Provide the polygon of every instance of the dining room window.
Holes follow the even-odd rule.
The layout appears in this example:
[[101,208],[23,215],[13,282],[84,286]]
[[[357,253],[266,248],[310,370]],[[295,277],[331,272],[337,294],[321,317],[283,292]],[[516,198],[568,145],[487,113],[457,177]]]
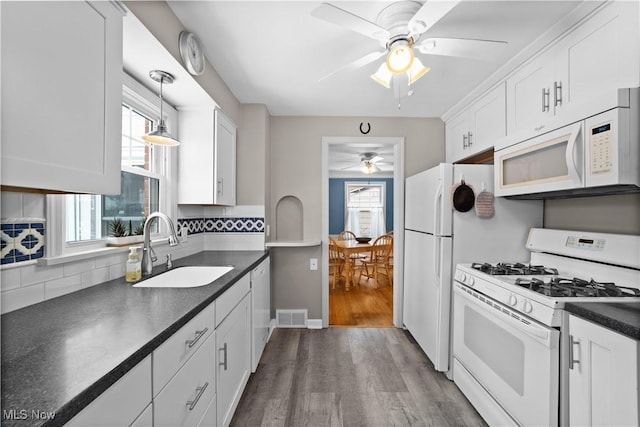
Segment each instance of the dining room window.
[[352,231],[358,236],[374,238],[385,233],[385,219],[384,215],[385,207],[385,182],[345,182],[346,229]]

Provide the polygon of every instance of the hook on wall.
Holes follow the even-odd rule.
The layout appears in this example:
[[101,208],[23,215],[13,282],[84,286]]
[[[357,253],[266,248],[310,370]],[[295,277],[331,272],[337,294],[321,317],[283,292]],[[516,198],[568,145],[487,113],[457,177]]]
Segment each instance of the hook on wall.
[[370,132],[371,128],[371,126],[369,122],[367,122],[367,129],[365,132],[363,129],[363,124],[365,124],[361,122],[359,128],[361,133],[366,135],[367,134]]

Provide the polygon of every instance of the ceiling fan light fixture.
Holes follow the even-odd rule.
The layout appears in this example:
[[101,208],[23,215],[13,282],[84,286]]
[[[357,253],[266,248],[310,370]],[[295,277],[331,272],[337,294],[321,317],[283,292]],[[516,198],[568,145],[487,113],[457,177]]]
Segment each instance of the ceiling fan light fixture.
[[407,72],[408,80],[408,85],[412,85],[414,83],[428,72],[430,71],[430,67],[425,67],[418,58],[415,58],[411,67]]
[[370,76],[374,81],[387,88],[390,88],[390,85],[392,77],[392,73],[388,68],[386,63],[383,63],[378,69],[375,73]]
[[396,74],[401,74],[410,69],[414,60],[414,55],[411,42],[405,39],[401,39],[392,42],[389,47],[389,51],[385,62],[390,72]]
[[372,174],[379,171],[381,169],[369,161],[364,160],[362,165],[361,170],[364,174]]

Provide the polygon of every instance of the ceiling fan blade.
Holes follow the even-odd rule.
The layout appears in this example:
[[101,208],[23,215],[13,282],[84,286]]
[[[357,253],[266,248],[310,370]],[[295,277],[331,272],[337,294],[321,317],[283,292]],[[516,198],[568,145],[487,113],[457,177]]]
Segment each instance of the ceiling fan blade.
[[448,0],[444,1],[434,0],[427,0],[411,19],[409,20],[408,27],[410,31],[410,36],[424,33],[426,31],[434,25],[455,7],[461,0]]
[[442,38],[429,38],[414,47],[424,54],[449,56],[466,57],[483,60],[489,60],[500,54],[507,45],[507,42],[501,41],[470,39]]
[[385,29],[375,24],[349,12],[328,3],[323,3],[311,12],[312,16],[340,26],[347,29],[361,34],[378,41],[385,42],[390,36],[389,32]]
[[386,54],[386,50],[381,52],[373,52],[366,55],[346,65],[319,79],[321,81],[326,79],[340,72],[349,70],[353,70],[364,66],[380,58]]

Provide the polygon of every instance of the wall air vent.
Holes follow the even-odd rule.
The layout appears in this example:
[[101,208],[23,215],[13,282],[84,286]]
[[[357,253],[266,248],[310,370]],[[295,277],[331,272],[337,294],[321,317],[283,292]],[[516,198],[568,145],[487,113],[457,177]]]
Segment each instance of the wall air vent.
[[307,328],[307,315],[308,311],[305,309],[301,309],[299,310],[276,310],[276,327],[281,328]]

